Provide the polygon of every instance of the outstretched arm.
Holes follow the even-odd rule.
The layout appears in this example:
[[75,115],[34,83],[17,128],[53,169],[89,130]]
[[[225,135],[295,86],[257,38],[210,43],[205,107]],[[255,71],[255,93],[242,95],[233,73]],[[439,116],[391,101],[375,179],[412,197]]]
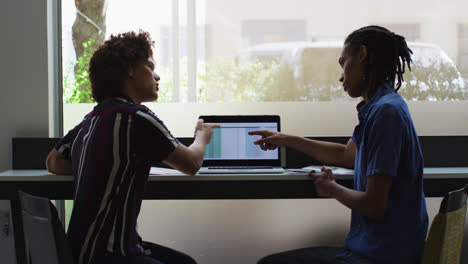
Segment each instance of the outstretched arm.
[[196,174],[202,165],[205,151],[205,146],[210,142],[213,132],[213,128],[217,128],[221,127],[217,124],[204,123],[204,120],[200,119],[197,123],[194,134],[195,134],[195,140],[189,147],[179,144],[175,150],[163,161],[166,164],[179,171],[192,176]]
[[342,144],[308,139],[306,138],[295,136],[269,130],[261,130],[257,131],[253,131],[249,132],[249,135],[259,135],[263,137],[253,143],[261,146],[261,148],[265,150],[270,149],[274,149],[279,146],[286,146],[302,152],[315,159],[327,164],[348,168],[354,168],[354,164],[356,148],[355,143],[350,139],[346,145]]
[[205,151],[205,146],[204,141],[200,140],[201,136],[197,141],[197,137],[193,144],[188,147],[184,146],[183,144],[179,144],[177,147],[163,162],[171,167],[180,171],[181,172],[192,176],[196,174],[202,165],[204,155]]
[[350,138],[346,145],[337,143],[314,140],[298,137],[293,137],[291,140],[290,147],[300,151],[315,159],[327,164],[353,169],[354,165],[356,148],[355,144]]

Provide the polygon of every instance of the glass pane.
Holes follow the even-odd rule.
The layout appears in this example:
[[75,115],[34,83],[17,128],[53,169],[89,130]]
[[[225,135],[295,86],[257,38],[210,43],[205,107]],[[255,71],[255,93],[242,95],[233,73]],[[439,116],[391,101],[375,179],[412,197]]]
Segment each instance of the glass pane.
[[468,38],[468,24],[460,24],[459,27],[459,31],[458,33],[460,38]]
[[[375,24],[385,26],[396,33],[405,36],[414,52],[413,72],[405,75],[407,81],[401,89],[401,94],[408,100],[466,100],[466,86],[454,61],[457,57],[457,21],[452,17],[465,16],[462,6],[468,7],[468,2],[460,0],[447,2],[441,1],[371,1],[367,0],[349,1],[325,1],[295,0],[291,1],[241,0],[236,1],[224,0],[207,0],[198,5],[204,5],[205,11],[206,31],[204,37],[206,41],[206,72],[204,76],[206,83],[206,98],[199,102],[249,102],[272,101],[318,101],[351,100],[343,91],[338,80],[341,71],[337,62],[344,38],[354,30],[366,25]],[[445,24],[438,24],[423,18],[438,16]]]
[[[373,1],[367,0],[347,1],[341,0],[320,2],[307,0],[276,1],[258,0],[195,0],[195,48],[188,42],[188,26],[189,0],[178,0],[178,43],[173,43],[173,0],[104,1],[62,0],[62,23],[64,90],[64,123],[65,131],[77,124],[82,117],[77,115],[91,110],[92,104],[87,76],[87,63],[94,49],[112,34],[141,29],[148,31],[156,43],[154,51],[157,64],[157,71],[161,77],[158,103],[188,102],[188,50],[194,48],[197,62],[196,85],[197,103],[285,102],[350,101],[338,80],[341,70],[337,62],[344,38],[352,31],[366,25],[373,24],[383,25],[408,39],[410,47],[414,52],[412,72],[407,71],[400,93],[408,100],[427,101],[466,100],[468,75],[466,44],[467,26],[458,22],[455,17],[464,17],[468,2],[463,0],[445,1]],[[174,100],[172,96],[174,88],[173,76],[174,64],[172,52],[174,48],[179,50],[178,64],[179,96]],[[426,17],[436,17],[445,23],[438,23]]]
[[161,83],[165,88],[159,94],[159,101],[168,103],[171,99],[171,87],[172,81],[170,72],[172,67],[171,51],[173,46],[171,35],[172,18],[172,0],[162,0],[158,1],[148,0],[136,0],[131,2],[122,0],[107,1],[103,0],[90,1],[76,0],[63,0],[62,5],[62,34],[64,99],[65,103],[92,103],[87,72],[88,63],[93,51],[106,39],[112,34],[116,34],[132,30],[136,32],[141,29],[150,33],[152,38],[155,42],[154,56],[157,62],[157,66],[161,76]]

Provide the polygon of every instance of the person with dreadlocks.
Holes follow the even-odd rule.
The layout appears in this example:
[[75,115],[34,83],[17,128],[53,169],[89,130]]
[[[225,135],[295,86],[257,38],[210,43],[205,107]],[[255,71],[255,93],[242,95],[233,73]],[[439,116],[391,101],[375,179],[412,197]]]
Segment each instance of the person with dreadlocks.
[[313,177],[317,194],[323,197],[334,198],[352,210],[351,225],[344,247],[316,247],[294,250],[275,254],[262,258],[257,264],[336,264],[352,263],[411,264],[420,263],[424,247],[428,224],[428,218],[423,187],[423,158],[417,134],[408,108],[401,96],[397,93],[402,84],[406,65],[410,69],[412,52],[408,47],[404,37],[378,26],[367,26],[352,32],[345,40],[341,55],[338,61],[343,70],[340,80],[350,97],[363,99],[357,106],[359,122],[351,138],[346,145],[312,140],[267,130],[250,132],[263,137],[255,142],[264,150],[285,146],[299,150],[324,163],[354,169],[354,188],[350,189],[336,183],[334,173],[324,165],[320,172],[311,172],[309,176]]

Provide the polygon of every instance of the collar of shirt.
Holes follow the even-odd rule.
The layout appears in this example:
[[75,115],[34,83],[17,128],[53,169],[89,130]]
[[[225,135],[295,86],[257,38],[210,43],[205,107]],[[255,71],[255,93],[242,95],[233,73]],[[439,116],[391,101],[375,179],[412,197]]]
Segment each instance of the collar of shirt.
[[[119,94],[114,97],[110,98],[113,100],[117,100],[119,102],[124,102],[124,103],[136,105],[131,98],[123,94]],[[154,112],[144,105],[141,104],[137,106],[140,107],[141,107],[147,111],[153,114],[153,115],[157,115]]]
[[376,91],[374,96],[366,103],[364,100],[359,103],[356,108],[357,108],[359,121],[361,121],[366,118],[369,111],[376,102],[382,97],[390,93],[395,92],[393,88],[392,87],[392,82],[386,82],[382,84],[381,84]]
[[122,102],[131,104],[135,104],[131,98],[123,94],[115,94],[114,96],[106,98],[104,101],[109,101],[109,100]]
[[120,96],[116,96],[115,99],[122,101],[126,103],[135,104],[131,98],[125,95],[118,95]]

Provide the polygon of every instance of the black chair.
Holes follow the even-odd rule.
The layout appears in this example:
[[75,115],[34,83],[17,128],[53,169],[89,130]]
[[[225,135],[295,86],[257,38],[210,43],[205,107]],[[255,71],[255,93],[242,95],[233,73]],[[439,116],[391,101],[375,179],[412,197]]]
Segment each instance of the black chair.
[[64,229],[60,221],[55,207],[48,199],[29,195],[19,191],[16,199],[12,201],[12,209],[13,225],[15,240],[16,255],[18,264],[70,264],[74,263],[71,252]]

